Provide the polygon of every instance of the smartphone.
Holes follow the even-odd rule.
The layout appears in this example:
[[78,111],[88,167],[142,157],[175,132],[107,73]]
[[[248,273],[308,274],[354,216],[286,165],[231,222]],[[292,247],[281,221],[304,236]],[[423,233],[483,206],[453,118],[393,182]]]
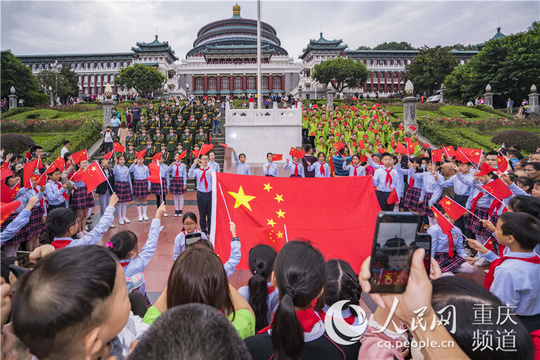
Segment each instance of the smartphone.
[[192,246],[194,244],[198,242],[202,239],[202,237],[200,233],[195,233],[193,234],[186,234],[185,237],[185,243],[186,247]]
[[430,234],[426,233],[417,233],[416,238],[416,248],[414,249],[422,248],[425,250],[425,254],[424,263],[428,276],[430,275],[431,257],[431,251],[432,239]]
[[32,253],[28,251],[18,251],[17,250],[16,255],[18,266],[25,268],[29,268],[33,266],[33,263],[30,262],[29,255]]
[[18,278],[31,270],[28,268],[17,266],[13,264],[12,263],[9,267],[10,271],[13,273],[16,278]]
[[416,235],[419,230],[421,222],[421,216],[412,212],[380,212],[377,217],[374,239],[372,250],[370,266],[371,277],[370,278],[371,288],[373,293],[400,293],[404,292],[407,284],[412,254],[415,248]]

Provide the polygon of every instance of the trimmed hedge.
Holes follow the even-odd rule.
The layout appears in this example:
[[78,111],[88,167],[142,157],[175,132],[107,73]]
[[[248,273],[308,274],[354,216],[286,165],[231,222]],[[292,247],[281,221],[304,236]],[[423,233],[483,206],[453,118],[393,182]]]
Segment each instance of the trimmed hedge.
[[433,143],[439,146],[443,145],[450,145],[471,148],[481,148],[487,151],[492,150],[496,144],[488,143],[478,135],[474,134],[472,130],[464,128],[454,128],[450,129],[438,123],[429,122],[421,118],[418,120],[419,128],[419,133],[426,137]]
[[0,141],[2,145],[2,148],[5,148],[6,154],[11,153],[15,153],[22,154],[26,152],[30,147],[35,144],[34,140],[30,137],[26,135],[20,134],[5,134],[0,137]]
[[479,105],[475,105],[470,107],[481,111],[490,113],[505,118],[510,117],[508,116],[513,117],[513,115],[511,114],[507,114],[506,112],[499,110],[494,109],[485,105],[486,104],[481,104]]
[[511,145],[515,145],[519,146],[522,150],[529,153],[533,153],[540,144],[540,135],[535,133],[523,130],[508,130],[497,133],[493,136],[491,141],[495,143],[500,144],[505,143],[508,147],[511,143]]
[[18,107],[7,111],[2,114],[1,114],[3,119],[8,118],[13,116],[24,112],[36,110],[36,108],[28,107]]
[[493,117],[490,114],[480,110],[469,107],[449,106],[444,106],[440,108],[440,113],[444,116],[452,118],[461,118],[465,117],[473,119],[483,119]]

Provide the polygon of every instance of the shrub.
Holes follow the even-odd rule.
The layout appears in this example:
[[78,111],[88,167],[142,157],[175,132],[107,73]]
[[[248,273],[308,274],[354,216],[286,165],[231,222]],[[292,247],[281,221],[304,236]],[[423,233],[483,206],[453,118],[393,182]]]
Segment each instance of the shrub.
[[[52,119],[48,118],[33,118],[22,120],[8,119],[10,120],[2,120],[0,124],[4,133],[14,132],[18,133],[25,132],[36,133],[59,132],[71,131],[79,129],[87,120],[84,116],[81,118],[72,119],[62,118],[56,118]],[[52,115],[56,116],[56,113]]]
[[5,148],[6,153],[22,153],[28,151],[29,148],[35,144],[31,137],[21,134],[5,134],[0,137],[0,143],[2,144],[2,148]]
[[484,104],[478,104],[480,105],[476,105],[469,107],[472,108],[500,116],[505,117],[509,116],[508,115],[508,114],[502,111],[494,109]]
[[493,143],[500,144],[504,143],[508,146],[509,144],[518,146],[524,151],[530,153],[534,152],[540,143],[540,136],[532,132],[527,131],[523,130],[507,130],[494,134],[491,140]]
[[2,118],[8,118],[15,115],[25,112],[33,110],[35,110],[35,108],[23,107],[17,107],[3,113],[2,116]]

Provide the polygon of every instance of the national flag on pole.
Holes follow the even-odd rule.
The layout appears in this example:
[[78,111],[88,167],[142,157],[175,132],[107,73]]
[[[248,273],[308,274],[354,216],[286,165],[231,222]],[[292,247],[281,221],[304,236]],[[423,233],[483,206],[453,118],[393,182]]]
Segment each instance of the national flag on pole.
[[389,195],[387,199],[387,204],[394,204],[398,202],[399,202],[399,198],[395,189],[396,188],[394,188]]
[[493,252],[495,252],[494,246],[494,242],[492,237],[490,237],[484,246],[485,246],[487,250],[489,250]]
[[407,143],[408,151],[409,154],[414,155],[417,143]]
[[19,182],[12,188],[11,188],[3,181],[1,182],[0,183],[0,201],[4,203],[8,203],[12,202],[19,191],[20,189],[20,182]]
[[82,176],[84,172],[82,169],[80,169],[71,174],[70,180],[74,182],[81,181]]
[[400,142],[398,142],[395,149],[395,152],[399,154],[408,154],[407,148]]
[[160,167],[158,163],[157,162],[153,162],[148,165],[150,175],[147,180],[151,183],[157,183],[155,184],[161,183],[161,178]]
[[455,221],[457,221],[464,214],[468,212],[465,208],[458,203],[451,199],[447,196],[444,197],[446,198],[440,199],[439,203],[447,214]]
[[334,147],[336,150],[338,152],[344,148],[345,147],[345,143],[344,145],[341,141],[338,141],[334,146]]
[[97,186],[107,180],[104,174],[97,161],[95,161],[89,165],[80,178],[80,181],[82,181],[86,184],[87,194],[88,194],[97,188]]
[[84,149],[71,155],[73,160],[75,164],[79,164],[80,162],[84,160],[88,160],[87,151],[88,150]]
[[450,258],[454,258],[454,243],[453,238],[454,234],[450,231],[452,230],[454,226],[443,214],[439,212],[436,207],[432,206],[431,208],[434,214],[439,226],[440,226],[444,234],[447,235],[449,243],[449,247],[448,254]]
[[45,172],[44,175],[47,175],[53,173],[57,169],[61,171],[63,171],[64,170],[65,162],[61,157],[58,157],[57,159],[53,161],[49,167]]
[[1,203],[0,206],[0,225],[4,223],[9,217],[21,204],[19,201],[12,201],[8,203]]
[[213,217],[211,235],[215,250],[224,263],[228,260],[230,252],[230,234],[216,229],[227,229],[229,225],[229,211],[231,219],[237,226],[238,235],[242,242],[242,257],[238,269],[249,269],[248,262],[249,250],[259,244],[270,245],[278,251],[288,241],[299,238],[307,239],[323,253],[326,259],[339,258],[349,262],[357,272],[360,268],[363,260],[370,255],[377,215],[380,209],[370,177],[347,177],[316,179],[297,179],[250,176],[222,173],[213,173],[214,178],[212,196]]
[[514,194],[512,192],[505,183],[500,178],[486,184],[481,187],[488,192],[496,198],[500,200],[502,200]]
[[117,142],[113,143],[113,148],[114,152],[118,152],[121,153],[125,152],[125,146],[124,146],[119,143],[115,143]]
[[362,150],[365,149],[366,145],[365,147],[365,143],[364,140],[360,139],[358,143],[360,147]]
[[302,151],[295,149],[297,148],[292,147],[289,153],[290,156],[295,157],[302,158],[305,156],[305,152],[303,149]]
[[432,151],[432,161],[435,162],[442,162],[442,158],[443,152],[441,149],[437,149]]
[[[7,177],[12,176],[13,176],[13,172],[12,171],[9,167],[9,162],[7,161],[5,162],[4,162],[0,168],[0,181],[2,181],[6,179]],[[36,159],[35,161],[37,161]]]
[[425,148],[429,149],[430,147],[431,146],[427,143],[423,143],[422,147],[423,146]]
[[451,158],[455,156],[455,151],[452,146],[447,146],[442,148],[445,154],[448,158]]
[[482,150],[480,149],[468,148],[458,147],[456,153],[456,160],[460,160],[463,162],[472,162],[478,164],[480,163],[482,154]]
[[200,152],[202,150],[195,150],[193,151],[192,152],[192,153],[195,158],[199,158]]
[[508,161],[505,157],[501,156],[498,156],[498,167],[499,171],[503,173],[507,170],[509,165]]
[[272,157],[272,162],[275,161],[281,161],[283,158],[283,154],[273,154]]
[[111,151],[103,156],[104,159],[110,160],[112,158],[114,151],[115,150],[111,150]]
[[139,159],[144,158],[145,154],[145,151],[147,150],[144,149],[136,153],[136,158]]
[[187,150],[184,150],[179,156],[180,160],[184,158],[185,158],[186,154],[187,154]]
[[31,176],[32,180],[36,181],[39,186],[41,187],[46,185],[47,180],[46,176],[42,176],[38,174],[35,174]]
[[156,153],[152,158],[152,161],[153,163],[159,161],[157,160],[161,159],[161,152]]
[[24,177],[23,186],[26,188],[32,188],[31,182],[32,176],[33,175],[37,165],[38,159],[31,161],[24,165],[23,171]]
[[200,151],[200,155],[204,155],[207,154],[210,150],[214,148],[214,145],[212,144],[203,144],[201,149]]

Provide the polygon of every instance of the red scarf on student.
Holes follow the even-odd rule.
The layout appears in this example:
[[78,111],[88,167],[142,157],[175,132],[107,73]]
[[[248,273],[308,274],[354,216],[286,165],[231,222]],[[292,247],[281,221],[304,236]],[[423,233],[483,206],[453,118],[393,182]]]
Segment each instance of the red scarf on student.
[[295,165],[294,175],[296,178],[299,174],[298,169],[299,164],[293,161],[294,166]]
[[480,192],[479,192],[476,197],[472,200],[471,205],[471,207],[470,212],[474,214],[475,209],[478,201],[480,199],[484,196],[484,193]]
[[[352,325],[353,325],[357,317],[352,314],[345,318],[345,316],[343,319],[347,324]],[[325,321],[326,313],[323,308],[318,313],[320,317],[323,322]]]
[[391,186],[393,182],[392,175],[391,177],[391,172],[393,169],[393,167],[389,168],[391,169],[383,169],[387,172],[386,173],[385,185]]
[[[308,333],[312,331],[313,327],[321,320],[312,307],[308,309],[304,310],[297,310],[296,313],[303,329],[304,333]],[[271,325],[260,330],[257,334],[263,334],[267,332],[271,327]]]
[[485,277],[484,283],[484,287],[488,290],[490,289],[492,284],[494,280],[494,276],[495,268],[501,264],[503,262],[508,259],[514,259],[540,265],[540,256],[536,255],[535,257],[529,258],[524,258],[508,257],[502,256],[492,262],[490,266],[488,274]]
[[493,218],[493,215],[497,213],[500,208],[502,204],[499,200],[495,199],[492,203],[488,210],[488,214],[490,218]]
[[205,169],[200,169],[202,170],[201,179],[205,180],[204,181],[206,191],[207,189],[208,191],[208,185],[209,185],[208,181],[206,177],[206,171],[210,169],[209,167]]
[[354,165],[353,164],[354,172],[353,176],[358,176],[357,174],[357,170],[361,165],[356,166]]
[[325,176],[325,170],[324,166],[325,162],[319,162],[320,166],[320,174],[324,176]]

